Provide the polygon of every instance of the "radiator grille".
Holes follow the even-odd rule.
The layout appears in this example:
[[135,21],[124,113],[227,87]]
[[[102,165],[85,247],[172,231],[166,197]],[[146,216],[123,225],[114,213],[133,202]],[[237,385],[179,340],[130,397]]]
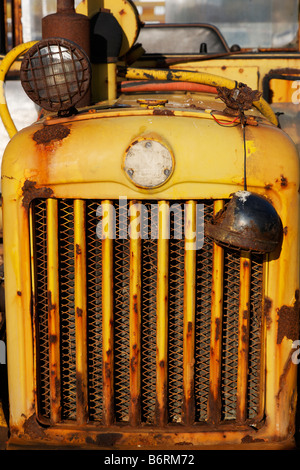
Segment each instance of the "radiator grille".
[[[40,417],[51,421],[78,420],[78,404],[82,397],[78,390],[76,318],[76,246],[75,233],[76,216],[73,200],[55,200],[58,224],[50,227],[48,200],[38,199],[31,204],[33,257],[34,261],[33,277],[35,298],[34,311],[36,338],[38,408]],[[103,243],[96,231],[99,221],[98,207],[102,204],[97,200],[82,201],[85,216],[79,223],[85,242],[85,254],[86,338],[83,342],[86,358],[86,422],[105,423],[104,388],[106,372],[103,362],[103,290],[102,279],[106,272],[102,257]],[[130,311],[131,259],[130,239],[123,236],[130,223],[129,219],[119,212],[119,201],[109,201],[116,213],[114,239],[112,243],[113,353],[113,378],[112,382],[113,423],[129,423],[131,402],[131,368],[132,354],[130,342],[131,315]],[[139,261],[141,266],[140,343],[140,382],[138,410],[141,424],[156,425],[159,411],[157,403],[157,338],[160,334],[157,328],[158,239],[151,236],[158,223],[158,214],[151,210],[153,202],[142,202],[152,222],[141,227],[142,236]],[[177,237],[185,204],[181,201],[177,203],[183,212],[170,212],[170,236],[168,242],[168,262],[167,369],[166,391],[167,397],[167,423],[184,423],[185,390],[184,373],[184,364],[185,240]],[[237,421],[239,401],[238,367],[240,280],[240,253],[223,247],[223,298],[220,358],[215,359],[220,362],[220,380],[216,392],[220,400],[217,416],[218,423]],[[211,350],[213,272],[214,244],[206,239],[202,248],[196,251],[195,289],[194,362],[193,394],[194,423],[210,422],[209,402],[212,391],[212,355]],[[262,296],[263,260],[261,255],[251,255],[249,326],[246,387],[246,411],[244,421],[254,420],[262,416]],[[55,395],[60,413],[54,417],[52,409],[53,397],[50,375],[50,360],[51,334],[49,323],[49,276],[57,277],[59,289],[57,314],[59,318],[59,392]],[[49,230],[53,230],[57,239],[57,273],[50,273],[47,246]],[[202,204],[205,218],[211,217],[214,209],[214,201],[196,201]]]

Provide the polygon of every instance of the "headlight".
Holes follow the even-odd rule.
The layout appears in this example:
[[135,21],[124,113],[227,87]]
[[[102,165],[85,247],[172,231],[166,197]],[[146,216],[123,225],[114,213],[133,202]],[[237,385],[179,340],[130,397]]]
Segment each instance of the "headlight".
[[124,162],[124,169],[127,175],[133,183],[140,187],[149,188],[154,188],[159,186],[166,182],[170,177],[173,171],[174,163],[174,159],[170,149],[160,142],[156,140],[148,139],[142,139],[133,142],[127,150]]
[[219,212],[211,221],[206,224],[205,231],[207,236],[219,244],[243,250],[256,252],[267,253],[275,250],[282,244],[283,229],[281,220],[275,209],[269,201],[260,195],[246,191],[239,191],[234,193],[227,206],[224,210]]
[[91,68],[89,60],[84,51],[77,45],[73,42],[58,38],[51,38],[37,43],[26,53],[22,62],[20,75],[22,86],[29,97],[37,104],[44,109],[51,111],[64,111],[69,109],[76,105],[87,92],[90,86],[91,74]]

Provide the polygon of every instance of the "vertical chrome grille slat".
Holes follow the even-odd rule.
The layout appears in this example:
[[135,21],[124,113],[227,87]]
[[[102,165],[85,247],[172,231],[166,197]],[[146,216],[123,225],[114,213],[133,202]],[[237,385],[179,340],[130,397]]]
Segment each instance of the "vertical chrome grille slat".
[[87,289],[86,266],[86,211],[85,201],[79,200],[74,200],[74,241],[75,275],[75,321],[76,355],[76,410],[76,419],[79,425],[86,422],[88,418],[88,392],[87,387],[88,383],[87,368]]
[[61,376],[60,353],[60,346],[61,342],[60,333],[60,318],[59,313],[60,309],[59,292],[59,266],[58,243],[58,205],[56,200],[49,199],[46,206],[47,210],[47,281],[48,303],[49,352],[50,385],[51,407],[51,421],[55,423],[59,422],[61,418]]
[[168,299],[169,295],[168,290],[169,262],[169,204],[165,201],[159,201],[158,206],[158,233],[157,256],[157,315],[156,348],[157,352],[156,359],[156,424],[160,426],[166,425],[168,420],[167,395],[168,388],[167,384],[168,370]]
[[185,424],[190,425],[194,423],[195,419],[195,397],[194,393],[195,383],[195,370],[194,366],[195,348],[195,325],[196,297],[195,293],[196,279],[196,251],[193,247],[194,241],[194,235],[196,232],[196,201],[188,201],[185,206],[185,249],[184,272],[184,301],[183,352],[183,385],[184,389],[183,408],[183,420]]
[[102,372],[103,378],[103,424],[108,426],[113,424],[115,419],[114,416],[114,314],[113,310],[114,304],[113,287],[113,231],[114,209],[111,201],[102,201],[102,213],[103,217],[102,230],[102,336],[103,368]]
[[[220,393],[221,377],[222,351],[222,333],[223,311],[223,289],[224,267],[224,252],[223,248],[215,243],[213,243],[212,277],[211,313],[211,325],[210,348],[209,398],[208,405],[208,417],[209,421],[215,424],[220,422],[221,418],[221,397]],[[223,201],[216,201],[214,204],[214,214],[216,215],[223,207]]]
[[[214,201],[160,201],[164,216],[160,218],[171,236],[157,238],[159,223],[157,201],[139,201],[148,223],[141,226],[142,240],[131,243],[126,233],[130,222],[128,212],[131,202],[90,200],[83,201],[67,200],[34,200],[31,211],[33,273],[35,298],[34,307],[38,410],[41,417],[50,420],[52,395],[49,372],[50,356],[48,314],[49,269],[52,255],[47,254],[47,233],[51,232],[47,218],[47,206],[57,206],[57,243],[58,257],[60,350],[61,412],[53,421],[72,420],[83,426],[87,421],[109,426],[120,423],[124,424],[162,426],[169,423],[187,425],[209,422],[246,422],[263,416],[262,345],[262,255],[252,255],[248,281],[250,305],[249,313],[248,358],[243,361],[249,371],[243,380],[243,388],[238,384],[239,330],[241,257],[237,251],[218,247],[206,238],[202,248],[187,256],[184,237],[178,239],[178,230],[186,207],[194,207],[190,220],[194,224],[196,203],[204,203],[205,218],[212,216]],[[112,237],[99,238],[99,206],[116,221],[115,232]],[[86,304],[86,314],[82,326],[75,312]],[[237,391],[244,396],[244,411],[241,417]],[[78,392],[78,370],[87,378]],[[81,256],[80,268],[76,265],[76,247],[79,243]],[[187,334],[192,331],[193,339],[189,346],[185,343]],[[220,396],[219,404],[211,398]],[[137,357],[135,345],[140,349]],[[216,349],[212,355],[213,344]]]
[[129,209],[129,216],[131,232],[130,243],[130,326],[129,330],[130,342],[130,396],[129,419],[131,426],[138,426],[141,422],[141,238],[139,233],[141,224],[141,204],[132,202],[131,201]]

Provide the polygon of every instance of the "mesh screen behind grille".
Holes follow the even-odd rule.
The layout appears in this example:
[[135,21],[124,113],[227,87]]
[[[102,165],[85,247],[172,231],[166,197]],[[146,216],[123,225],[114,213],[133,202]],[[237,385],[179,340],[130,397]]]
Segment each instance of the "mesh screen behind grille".
[[[62,420],[76,420],[76,355],[74,297],[75,293],[74,270],[74,212],[72,200],[58,200],[59,228],[58,232],[60,301]],[[89,421],[101,423],[103,415],[102,399],[102,243],[95,233],[99,218],[96,214],[100,201],[86,201],[87,287],[87,319],[88,395]],[[119,235],[128,225],[128,220],[116,217],[116,236],[113,247],[114,293],[114,410],[116,423],[127,423],[129,419],[130,384],[129,310],[130,254],[129,239],[120,239]],[[168,373],[168,414],[170,423],[180,423],[182,418],[183,388],[183,314],[184,292],[184,240],[173,236],[180,221],[175,211],[171,216],[169,251]],[[144,228],[141,251],[142,282],[141,303],[141,405],[142,423],[155,424],[156,389],[156,333],[157,257],[157,239],[151,239],[150,224]],[[40,416],[50,419],[47,273],[47,235],[46,200],[35,200],[32,206],[35,271],[35,314],[38,381],[37,385]],[[196,252],[196,314],[195,337],[195,408],[196,422],[204,422],[208,417],[210,357],[211,308],[213,243],[205,239],[204,247]],[[231,250],[224,250],[224,299],[222,337],[221,398],[222,420],[236,419],[237,367],[238,353],[237,348],[240,254]],[[260,412],[262,271],[262,257],[254,256],[252,260],[251,279],[251,295],[248,394],[248,418],[253,419]],[[205,217],[210,217],[213,210],[213,202],[205,203]],[[150,203],[143,202],[150,216]],[[118,202],[115,207],[118,216]]]

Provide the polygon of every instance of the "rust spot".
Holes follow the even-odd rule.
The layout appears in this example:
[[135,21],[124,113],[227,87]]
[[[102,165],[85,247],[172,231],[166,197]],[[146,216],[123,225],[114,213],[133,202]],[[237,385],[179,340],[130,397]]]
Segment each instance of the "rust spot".
[[90,436],[86,436],[86,443],[88,444],[92,444],[100,446],[109,447],[111,447],[115,445],[117,441],[121,439],[124,436],[120,433],[103,433],[101,434],[96,434],[98,435],[94,438]]
[[269,329],[271,325],[272,321],[271,316],[272,300],[267,297],[265,297],[264,302],[264,313],[266,321],[266,325],[267,329]]
[[223,71],[227,69],[227,68],[224,64],[221,68],[222,71],[223,69]]
[[253,443],[264,442],[264,439],[256,438],[251,437],[253,436],[247,435],[246,436],[242,438],[241,443]]
[[188,322],[187,329],[187,336],[191,336],[193,329],[193,324],[192,322]]
[[81,248],[79,244],[76,244],[76,255],[81,255]]
[[45,434],[43,429],[38,423],[36,414],[35,413],[32,415],[25,421],[24,426],[24,432],[33,438],[45,438]]
[[17,291],[17,294],[18,296],[22,296],[22,292],[21,291]]
[[167,405],[166,407],[167,399],[167,387],[165,383],[164,383],[163,387],[162,387],[160,396],[161,400],[161,404],[157,396],[156,395],[155,414],[155,420],[157,425],[163,426],[166,424],[167,420]]
[[33,134],[33,139],[37,144],[41,144],[46,145],[53,141],[58,141],[62,140],[67,137],[70,133],[70,129],[65,126],[61,124],[54,124],[52,125],[47,125],[45,126],[41,129],[35,132],[34,136]]
[[137,314],[138,314],[138,307],[136,302],[134,302],[133,307],[134,313]]
[[104,366],[105,376],[106,379],[110,379],[111,375],[111,370],[110,363],[105,362]]
[[249,263],[246,259],[245,261],[244,259],[243,266],[245,269],[249,268]]
[[286,225],[283,229],[283,234],[286,236],[288,233],[288,228]]
[[83,313],[83,312],[81,308],[77,307],[76,311],[77,317],[82,317]]
[[50,291],[48,291],[48,309],[49,311],[54,310],[55,310],[56,306],[56,305],[52,303],[52,292]]
[[246,325],[243,325],[242,328],[242,342],[247,345],[248,343],[248,329]]
[[217,86],[218,95],[221,100],[225,102],[226,106],[224,111],[226,114],[239,116],[241,110],[247,110],[252,107],[253,101],[257,101],[261,97],[262,93],[257,90],[253,90],[249,87],[243,83],[239,83],[237,88],[233,89],[229,89],[226,87]]
[[281,175],[280,183],[281,187],[287,187],[288,185],[288,181],[286,177],[283,176],[285,175]]
[[26,180],[22,188],[23,200],[23,207],[27,209],[28,209],[29,206],[32,200],[36,198],[47,198],[45,199],[52,197],[53,193],[53,190],[49,188],[45,187],[37,188],[36,186],[36,182],[32,181]]
[[[244,310],[243,313],[243,319],[248,319],[249,315],[249,310]],[[247,303],[247,307],[249,308],[248,301]]]
[[[80,405],[84,405],[85,399],[85,385],[82,373],[77,371],[76,374],[76,386],[78,401]],[[86,411],[85,406],[79,406],[77,412],[83,418],[85,417]]]
[[[217,423],[220,421],[221,413],[221,398],[219,394],[215,396],[212,389],[210,389],[209,394],[208,402],[209,408],[209,421],[212,423]],[[220,379],[218,382],[218,391],[220,387]]]
[[271,190],[273,185],[269,183],[270,184],[266,184],[265,187],[266,190]]
[[220,327],[221,325],[220,318],[216,318],[215,321],[216,328],[215,337],[215,338],[217,342],[220,338],[220,330],[221,332]]
[[119,11],[119,15],[122,16],[127,13],[126,12],[123,8],[122,10]]
[[284,305],[277,311],[278,317],[277,344],[281,344],[284,337],[293,341],[294,341],[298,338],[299,330],[299,305],[300,307],[299,298],[299,289],[295,293],[295,302],[293,306],[288,306]]
[[134,374],[136,371],[136,367],[138,363],[137,358],[135,355],[131,358],[130,364],[131,370]]
[[134,294],[133,297],[133,312],[137,315],[139,311],[138,307],[137,294]]
[[183,420],[184,424],[188,425],[192,425],[194,423],[195,419],[196,412],[195,399],[194,393],[192,387],[191,389],[192,391],[190,397],[185,397],[184,395],[183,402]]
[[157,109],[153,109],[153,115],[169,116],[173,116],[174,115],[174,111],[169,109],[163,108],[155,108]]
[[282,374],[280,375],[279,384],[279,389],[277,394],[276,395],[277,400],[279,401],[281,392],[283,391],[286,385],[286,382],[288,374],[292,364],[292,359],[293,351],[291,351],[285,364],[283,370]]
[[55,344],[57,341],[57,335],[53,334],[51,336],[50,334],[49,340],[51,344]]
[[162,368],[166,367],[165,366],[165,362],[166,361],[162,360],[159,362],[159,366]]

